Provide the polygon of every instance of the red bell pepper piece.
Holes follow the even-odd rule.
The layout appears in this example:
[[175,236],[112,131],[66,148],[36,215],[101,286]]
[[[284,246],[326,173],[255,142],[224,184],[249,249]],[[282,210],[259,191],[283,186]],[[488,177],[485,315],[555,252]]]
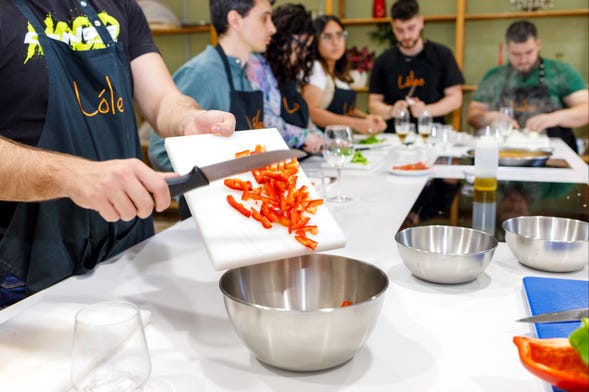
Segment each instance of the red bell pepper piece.
[[585,392],[589,391],[589,367],[583,363],[579,354],[570,344],[568,338],[537,339],[519,336],[514,336],[513,341],[517,346],[521,362],[529,371],[545,381],[559,388],[572,392]]
[[232,195],[227,195],[226,199],[230,205],[245,216],[249,218],[251,216],[251,212],[242,204],[236,201]]

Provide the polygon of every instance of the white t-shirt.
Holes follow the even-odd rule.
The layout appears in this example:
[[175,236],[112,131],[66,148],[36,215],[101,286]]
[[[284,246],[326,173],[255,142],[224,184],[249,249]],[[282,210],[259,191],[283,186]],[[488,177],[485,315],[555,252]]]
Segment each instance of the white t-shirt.
[[310,76],[309,83],[317,87],[323,91],[320,102],[320,108],[327,108],[333,99],[336,86],[341,89],[350,90],[351,86],[347,83],[339,79],[335,79],[335,85],[334,83],[334,79],[327,75],[320,62],[316,60],[313,65],[312,72]]

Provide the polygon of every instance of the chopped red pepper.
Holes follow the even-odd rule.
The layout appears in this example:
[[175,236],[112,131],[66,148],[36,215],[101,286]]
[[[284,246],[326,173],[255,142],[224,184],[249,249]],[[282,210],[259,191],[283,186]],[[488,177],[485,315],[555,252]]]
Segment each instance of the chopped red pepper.
[[247,209],[244,205],[236,201],[232,195],[227,195],[226,199],[230,205],[245,216],[249,218],[251,215],[251,211]]
[[[230,204],[241,213],[258,221],[266,228],[271,228],[273,223],[277,223],[288,228],[289,233],[293,233],[297,241],[314,251],[319,243],[307,237],[308,233],[314,235],[318,233],[317,225],[309,225],[310,217],[305,214],[315,214],[318,206],[324,203],[321,199],[311,200],[307,186],[296,187],[298,177],[299,163],[295,158],[291,160],[272,164],[264,168],[256,169],[251,172],[259,186],[254,188],[250,182],[235,178],[226,179],[224,183],[228,187],[235,190],[242,191],[241,199],[245,202],[249,201],[256,206],[249,208],[235,201],[232,197],[227,199]],[[235,156],[246,156],[266,151],[266,147],[258,144],[254,150],[246,150],[239,152]]]
[[579,354],[570,344],[568,338],[537,339],[519,336],[516,336],[512,339],[517,346],[522,364],[532,373],[551,384],[557,387],[573,392],[587,392],[589,389],[589,367],[583,363]]
[[352,305],[352,302],[345,300],[344,300],[341,305],[341,307],[344,307]]
[[426,170],[430,168],[424,163],[420,161],[419,162],[411,164],[393,166],[394,171],[395,170]]

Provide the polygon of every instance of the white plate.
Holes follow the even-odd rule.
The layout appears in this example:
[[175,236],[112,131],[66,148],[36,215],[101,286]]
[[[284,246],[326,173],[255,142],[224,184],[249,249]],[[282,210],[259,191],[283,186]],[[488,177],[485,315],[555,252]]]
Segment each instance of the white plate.
[[389,173],[400,176],[422,176],[427,175],[433,172],[433,168],[430,167],[430,168],[422,170],[410,170],[394,169],[391,167],[388,171]]
[[[239,192],[228,189],[221,180],[185,193],[188,206],[199,229],[212,265],[216,270],[220,270],[313,253],[294,239],[285,227],[275,225],[269,229],[264,229],[256,220],[246,218],[233,209],[226,201],[227,194],[232,194],[237,198]],[[279,132],[275,129],[256,130],[235,132],[231,137],[218,137],[210,134],[169,138],[165,139],[165,146],[175,170],[182,174],[188,172],[195,165],[204,166],[234,158],[236,152],[255,148],[256,144],[263,144],[269,151],[288,148]],[[312,215],[310,223],[318,226],[319,234],[308,236],[319,243],[315,252],[344,247],[346,238],[324,203],[318,207],[316,214]],[[297,183],[297,187],[307,185],[313,199],[320,198],[304,171],[299,169]],[[234,176],[248,180],[255,181],[252,174],[248,172]]]

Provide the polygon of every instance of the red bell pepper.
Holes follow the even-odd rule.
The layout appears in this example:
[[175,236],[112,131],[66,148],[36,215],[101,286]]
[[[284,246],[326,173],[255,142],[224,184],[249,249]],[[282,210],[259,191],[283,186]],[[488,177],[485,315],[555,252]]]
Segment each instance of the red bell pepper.
[[589,391],[589,368],[581,359],[579,354],[570,344],[568,338],[537,339],[519,336],[516,336],[512,339],[518,348],[520,359],[522,363],[529,371],[545,381],[559,388],[572,392],[585,392]]

